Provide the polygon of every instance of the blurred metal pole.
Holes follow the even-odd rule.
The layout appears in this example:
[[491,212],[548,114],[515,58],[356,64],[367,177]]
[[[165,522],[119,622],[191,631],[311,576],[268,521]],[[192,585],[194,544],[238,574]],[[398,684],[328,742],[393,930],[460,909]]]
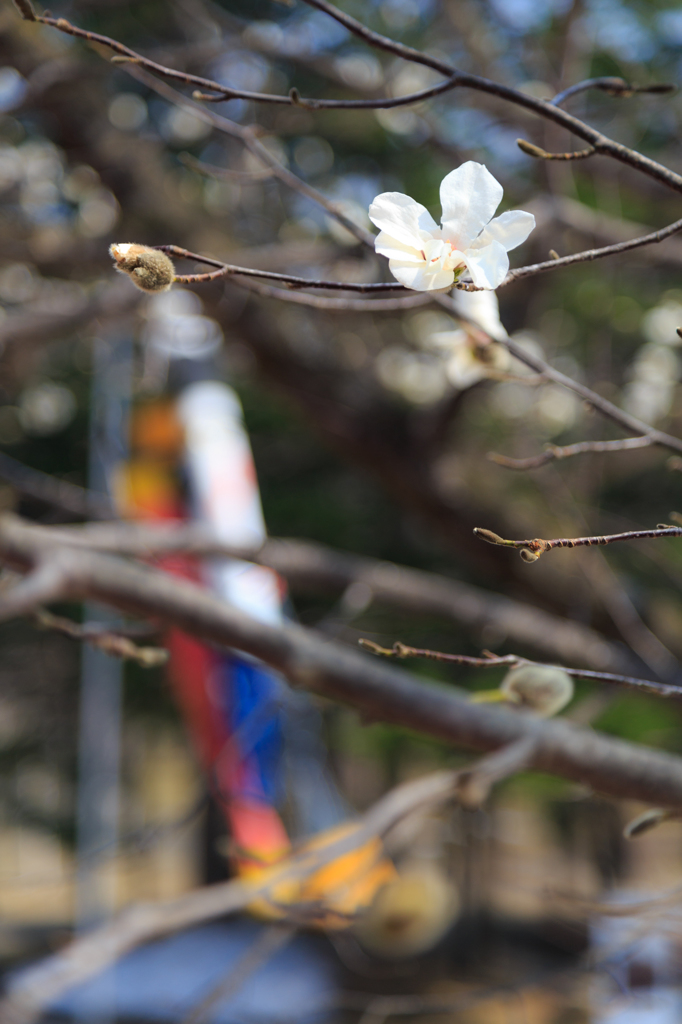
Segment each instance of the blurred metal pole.
[[[110,914],[114,910],[115,892],[114,865],[117,852],[120,784],[122,665],[120,661],[84,644],[82,654],[78,759],[76,907],[75,919],[78,930],[90,927]],[[111,497],[112,473],[128,454],[128,421],[131,396],[132,352],[131,332],[123,324],[103,337],[94,339],[89,442],[89,488]],[[116,624],[118,617],[107,608],[87,602],[84,609],[84,619]]]

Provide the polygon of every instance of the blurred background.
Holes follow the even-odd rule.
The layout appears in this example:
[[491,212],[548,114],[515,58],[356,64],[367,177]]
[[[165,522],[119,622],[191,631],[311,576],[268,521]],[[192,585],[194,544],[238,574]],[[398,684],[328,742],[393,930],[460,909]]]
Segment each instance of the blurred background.
[[[170,103],[77,39],[20,19],[8,3],[0,16],[0,504],[41,523],[85,519],[69,487],[54,501],[16,463],[125,503],[120,467],[145,459],[181,493],[185,484],[172,436],[157,443],[136,424],[174,400],[177,359],[211,359],[215,376],[237,391],[252,446],[267,532],[434,572],[544,612],[592,630],[590,665],[680,683],[682,553],[674,540],[551,554],[535,566],[472,539],[474,525],[508,537],[571,536],[651,527],[682,507],[682,462],[659,449],[582,456],[522,473],[487,460],[490,450],[519,459],[541,453],[544,444],[620,437],[620,432],[565,389],[532,380],[520,363],[491,367],[450,314],[435,305],[392,313],[317,309],[256,294],[228,281],[175,289],[166,302],[144,296],[111,269],[111,242],[172,243],[234,264],[347,282],[386,280],[387,268],[313,202],[277,181],[240,143]],[[465,997],[473,985],[502,986],[481,1003],[450,1013],[451,1020],[572,1022],[615,1019],[625,990],[643,1014],[652,987],[665,986],[669,1016],[628,1016],[627,1020],[679,1020],[679,924],[674,905],[633,927],[640,945],[633,954],[628,919],[605,923],[588,903],[678,885],[682,868],[682,835],[674,823],[626,845],[621,828],[639,810],[549,777],[521,775],[503,785],[483,811],[448,810],[432,821],[422,842],[460,891],[461,915],[436,950],[396,970],[333,947],[334,960],[351,990]],[[409,108],[317,111],[234,100],[208,107],[240,125],[258,124],[269,153],[368,228],[367,206],[380,191],[405,191],[439,215],[439,181],[463,160],[483,161],[505,187],[503,207],[532,210],[539,225],[511,262],[517,266],[634,236],[674,221],[680,214],[673,193],[622,165],[600,158],[565,165],[534,162],[515,146],[519,135],[553,152],[572,148],[566,132],[488,96],[460,90]],[[0,626],[0,957],[7,969],[60,946],[75,926],[79,903],[78,818],[82,828],[83,686],[88,662],[78,642],[26,619]],[[375,29],[469,70],[546,99],[585,77],[615,75],[638,85],[678,81],[682,59],[682,11],[658,0],[346,0],[342,7]],[[157,61],[244,90],[326,97],[401,95],[433,85],[438,75],[366,47],[336,22],[301,3],[225,0],[55,0],[50,13],[117,39]],[[656,246],[517,283],[500,292],[500,317],[507,331],[533,353],[647,422],[681,434],[682,240]],[[89,673],[111,675],[112,716],[98,726],[120,738],[113,824],[96,885],[96,917],[136,900],[169,897],[228,875],[225,828],[163,670],[103,659]],[[423,612],[383,607],[362,584],[346,589],[293,573],[286,608],[304,624],[355,646],[360,637],[468,654],[486,649],[555,661],[551,641]],[[465,754],[390,726],[362,724],[352,711],[315,701],[319,730],[342,801],[361,811],[398,781],[465,760]],[[679,171],[680,96],[620,98],[589,91],[566,107],[612,137]],[[601,693],[580,683],[575,707],[599,730],[673,752],[682,752],[680,705],[645,696]],[[493,686],[502,676],[413,662],[414,672],[470,689]],[[630,970],[594,979],[582,958],[588,948]],[[196,162],[227,171],[212,178]],[[80,606],[55,609],[80,620]]]

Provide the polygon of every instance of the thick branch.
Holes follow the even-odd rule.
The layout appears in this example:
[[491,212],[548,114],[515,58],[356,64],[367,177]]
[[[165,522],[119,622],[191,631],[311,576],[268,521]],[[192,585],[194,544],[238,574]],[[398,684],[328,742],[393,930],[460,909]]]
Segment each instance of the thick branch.
[[127,523],[123,524],[92,524],[75,528],[48,528],[41,531],[46,541],[147,558],[180,552],[196,555],[246,558],[268,566],[284,577],[294,589],[341,593],[354,583],[368,587],[372,602],[410,614],[439,616],[474,630],[493,628],[512,640],[557,659],[598,669],[626,667],[620,650],[584,625],[564,619],[537,608],[440,575],[342,552],[315,543],[297,540],[270,539],[260,551],[237,549],[225,544],[201,527],[166,527]]
[[[485,774],[487,757],[465,772],[441,771],[396,787],[379,800],[341,837],[322,846],[310,848],[304,844],[290,856],[272,868],[263,879],[237,880],[206,887],[173,900],[154,904],[142,904],[126,910],[110,923],[77,939],[62,951],[24,972],[11,988],[8,997],[0,1003],[1,1024],[30,1024],[61,994],[102,970],[140,944],[181,929],[244,909],[259,896],[266,897],[273,888],[283,882],[306,878],[331,861],[386,833],[408,815],[431,805],[437,805],[455,796],[461,779],[479,769]],[[493,755],[492,773],[500,758]]]
[[[167,621],[209,642],[230,646],[257,657],[286,676],[292,684],[356,707],[367,720],[379,720],[426,733],[447,742],[485,751],[495,750],[525,736],[537,737],[539,743],[530,763],[535,768],[588,784],[605,793],[639,799],[660,806],[682,806],[682,761],[672,756],[580,730],[559,721],[541,721],[526,715],[473,704],[455,691],[433,685],[365,657],[352,649],[323,640],[296,624],[276,627],[257,622],[188,582],[170,578],[167,574],[90,552],[76,553],[69,547],[69,564],[79,563],[72,579],[72,593],[77,584],[79,595],[103,602],[126,612]],[[14,567],[28,569],[54,546],[42,533],[10,516],[0,521],[0,557]]]

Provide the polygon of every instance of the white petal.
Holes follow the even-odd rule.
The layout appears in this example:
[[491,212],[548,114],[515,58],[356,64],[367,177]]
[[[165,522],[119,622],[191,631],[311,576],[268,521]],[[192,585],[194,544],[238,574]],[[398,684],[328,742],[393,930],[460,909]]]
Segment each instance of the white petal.
[[472,248],[484,247],[494,240],[503,245],[506,251],[510,251],[524,242],[535,226],[535,217],[526,211],[516,210],[506,212],[491,221],[474,242]]
[[493,240],[488,246],[478,249],[471,248],[465,253],[466,263],[471,275],[473,283],[480,288],[495,289],[502,283],[509,269],[509,258],[503,245]]
[[387,257],[400,260],[412,262],[424,262],[424,253],[420,249],[419,251],[413,247],[405,245],[384,231],[375,237],[375,251]]
[[507,333],[499,318],[499,308],[496,293],[490,290],[471,292],[455,290],[452,297],[455,308],[468,320],[479,326],[493,338],[507,338]]
[[454,282],[454,274],[452,270],[433,273],[428,272],[428,265],[424,261],[419,265],[397,260],[389,260],[389,268],[394,277],[407,288],[420,291],[445,290],[451,288]]
[[467,248],[494,215],[503,195],[502,187],[484,165],[469,160],[448,174],[441,183],[440,192],[442,211],[443,236],[455,244],[456,248]]
[[430,233],[439,229],[424,206],[402,193],[390,192],[378,195],[369,207],[369,218],[378,228],[403,244],[413,248],[420,249],[422,245],[422,237],[420,230]]

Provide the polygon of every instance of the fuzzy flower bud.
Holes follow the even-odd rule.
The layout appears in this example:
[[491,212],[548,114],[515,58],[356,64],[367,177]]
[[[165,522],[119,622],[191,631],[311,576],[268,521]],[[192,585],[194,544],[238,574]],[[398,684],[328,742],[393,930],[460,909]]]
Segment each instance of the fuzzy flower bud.
[[172,261],[165,253],[144,245],[133,243],[120,243],[111,245],[109,254],[115,259],[115,269],[128,276],[135,286],[146,292],[161,292],[169,290],[175,277],[175,270]]
[[406,867],[395,880],[391,881],[379,890],[372,904],[354,927],[355,934],[365,949],[377,955],[388,958],[398,958],[416,955],[429,949],[441,939],[456,918],[459,908],[459,898],[453,883],[434,865],[418,863]]
[[535,665],[523,665],[511,670],[505,677],[500,686],[500,691],[509,701],[528,708],[542,717],[552,717],[565,707],[573,697],[574,687],[572,678],[561,669]]

